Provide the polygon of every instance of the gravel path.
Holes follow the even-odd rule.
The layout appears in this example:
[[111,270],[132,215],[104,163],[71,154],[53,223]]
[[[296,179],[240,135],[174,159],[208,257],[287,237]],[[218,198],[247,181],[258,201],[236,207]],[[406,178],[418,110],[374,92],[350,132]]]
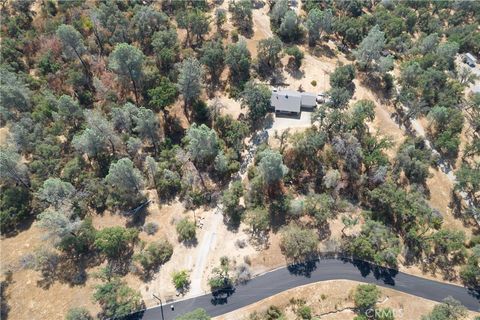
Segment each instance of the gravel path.
[[216,243],[216,231],[220,225],[223,219],[220,209],[216,209],[213,214],[212,220],[208,226],[207,225],[206,231],[201,241],[198,246],[197,254],[194,267],[191,276],[191,282],[189,291],[188,296],[197,296],[205,293],[202,289],[202,281],[204,273],[206,269],[206,264],[208,255],[210,251],[210,248],[214,248]]

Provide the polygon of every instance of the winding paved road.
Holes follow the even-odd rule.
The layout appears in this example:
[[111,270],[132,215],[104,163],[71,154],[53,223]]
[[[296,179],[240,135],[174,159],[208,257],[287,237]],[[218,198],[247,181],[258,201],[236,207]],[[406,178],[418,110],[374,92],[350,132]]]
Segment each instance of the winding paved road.
[[209,294],[173,303],[174,311],[170,309],[171,302],[162,307],[154,307],[143,311],[135,315],[130,316],[129,319],[159,320],[171,320],[180,315],[198,308],[204,308],[210,316],[217,316],[230,312],[292,288],[321,281],[343,279],[375,284],[384,287],[390,288],[420,297],[435,301],[441,301],[449,295],[458,300],[470,310],[480,312],[480,305],[478,292],[474,294],[463,287],[421,278],[393,270],[376,267],[361,261],[342,259],[323,259],[306,265],[299,265],[280,268],[254,278],[247,283],[236,287],[229,297],[215,297]]

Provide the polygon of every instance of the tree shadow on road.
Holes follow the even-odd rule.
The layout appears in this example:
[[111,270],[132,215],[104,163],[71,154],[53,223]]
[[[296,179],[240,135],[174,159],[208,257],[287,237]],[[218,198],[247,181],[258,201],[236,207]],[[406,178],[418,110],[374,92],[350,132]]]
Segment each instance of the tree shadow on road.
[[299,276],[303,276],[309,278],[314,270],[316,270],[318,260],[314,260],[310,261],[289,265],[287,268],[289,272],[293,275]]
[[358,269],[363,277],[366,277],[372,273],[376,280],[381,280],[386,284],[394,286],[395,282],[394,277],[398,274],[398,270],[393,269],[374,265],[368,262],[354,259],[346,258],[341,259],[346,263],[350,263]]
[[235,291],[235,287],[231,286],[233,287],[230,287],[212,292],[212,296],[211,303],[214,305],[220,305],[228,303],[228,299]]

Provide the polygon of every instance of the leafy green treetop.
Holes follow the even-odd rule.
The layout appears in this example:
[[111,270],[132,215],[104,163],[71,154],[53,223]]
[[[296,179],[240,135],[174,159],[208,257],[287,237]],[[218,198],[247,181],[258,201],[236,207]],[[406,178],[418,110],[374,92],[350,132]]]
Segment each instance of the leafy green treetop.
[[132,245],[137,241],[138,237],[138,230],[130,228],[128,229],[118,226],[116,227],[111,227],[105,228],[97,232],[95,242],[95,246],[108,258],[113,260],[121,258],[127,252],[132,249]]
[[141,309],[143,305],[143,301],[139,292],[129,287],[118,278],[113,278],[106,282],[95,287],[95,291],[93,297],[102,307],[103,315],[106,318],[121,318]]
[[229,67],[230,71],[230,75],[233,82],[237,84],[241,84],[247,80],[250,75],[249,71],[251,62],[251,55],[248,49],[244,40],[242,40],[234,44],[229,45],[227,50],[226,57],[226,63]]
[[243,91],[241,94],[241,106],[244,107],[246,106],[249,110],[248,115],[249,120],[251,121],[252,125],[258,124],[259,121],[263,119],[266,115],[270,106],[271,91],[266,85],[257,83],[252,80],[252,81],[247,82]]
[[75,187],[68,182],[63,181],[58,178],[49,178],[44,182],[42,187],[38,190],[38,197],[42,200],[55,207],[55,208],[59,208],[63,203],[70,202],[74,199],[72,199],[76,192]]
[[68,320],[93,320],[93,317],[92,317],[87,309],[83,307],[77,307],[69,310],[67,314],[65,319]]
[[380,290],[373,284],[362,284],[357,286],[355,290],[354,297],[355,307],[361,312],[365,312],[366,310],[374,308],[380,296]]
[[282,20],[282,22],[278,31],[279,35],[286,41],[292,41],[298,37],[301,31],[300,26],[300,22],[296,14],[296,13],[292,10],[287,11],[287,12]]
[[115,48],[109,57],[109,67],[124,80],[131,82],[133,89],[137,106],[139,103],[139,89],[143,74],[142,68],[144,59],[144,55],[140,49],[126,43],[122,43],[115,46]]
[[13,148],[0,146],[0,177],[3,179],[9,179],[18,183],[22,185],[28,189],[30,189],[30,183],[28,177],[28,169],[25,164],[20,161],[20,156]]
[[308,31],[308,40],[310,46],[314,46],[321,37],[323,32],[330,33],[332,32],[332,24],[333,16],[331,10],[322,11],[318,8],[314,8],[308,12],[307,19],[305,25]]
[[144,186],[144,180],[140,170],[136,168],[131,160],[127,158],[123,158],[111,164],[108,174],[105,178],[105,182],[109,185],[113,196],[117,198],[121,205],[129,206],[130,205],[136,205],[139,198],[141,198],[141,193]]
[[288,258],[294,261],[306,261],[311,258],[315,258],[314,257],[317,251],[318,242],[318,238],[314,231],[309,229],[304,229],[296,224],[295,223],[291,223],[282,230],[282,234],[280,246],[283,254]]
[[355,57],[361,65],[367,68],[370,68],[374,62],[379,60],[381,56],[381,53],[385,46],[385,33],[381,31],[378,25],[375,25],[369,32],[367,36],[363,39],[358,48],[354,52]]
[[178,65],[179,75],[177,85],[179,92],[183,95],[185,114],[188,115],[187,111],[187,107],[194,101],[198,98],[201,92],[202,84],[203,73],[203,69],[199,61],[195,58],[189,58],[184,60]]
[[262,176],[264,181],[267,185],[271,185],[280,181],[287,173],[288,169],[283,163],[283,158],[281,154],[277,151],[267,149],[260,154],[261,159],[258,165],[260,173]]
[[188,129],[186,137],[188,142],[187,148],[193,160],[199,165],[204,166],[209,163],[215,158],[219,151],[219,143],[217,135],[214,130],[209,128],[203,124],[199,126],[195,123]]
[[446,297],[441,304],[436,305],[430,313],[430,314],[421,317],[422,320],[459,320],[464,318],[467,313],[467,309],[458,301],[451,297]]

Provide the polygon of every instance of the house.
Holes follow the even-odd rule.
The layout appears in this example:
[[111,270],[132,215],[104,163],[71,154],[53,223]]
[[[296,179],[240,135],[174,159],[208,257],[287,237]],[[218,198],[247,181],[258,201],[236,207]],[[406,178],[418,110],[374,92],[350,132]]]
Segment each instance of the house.
[[299,114],[302,108],[313,108],[317,106],[316,99],[316,95],[311,93],[291,91],[286,90],[282,91],[277,91],[273,90],[271,98],[271,107],[275,109],[275,112],[282,113]]
[[471,54],[470,53],[466,53],[464,56],[464,62],[470,66],[474,68],[477,62],[477,59]]

